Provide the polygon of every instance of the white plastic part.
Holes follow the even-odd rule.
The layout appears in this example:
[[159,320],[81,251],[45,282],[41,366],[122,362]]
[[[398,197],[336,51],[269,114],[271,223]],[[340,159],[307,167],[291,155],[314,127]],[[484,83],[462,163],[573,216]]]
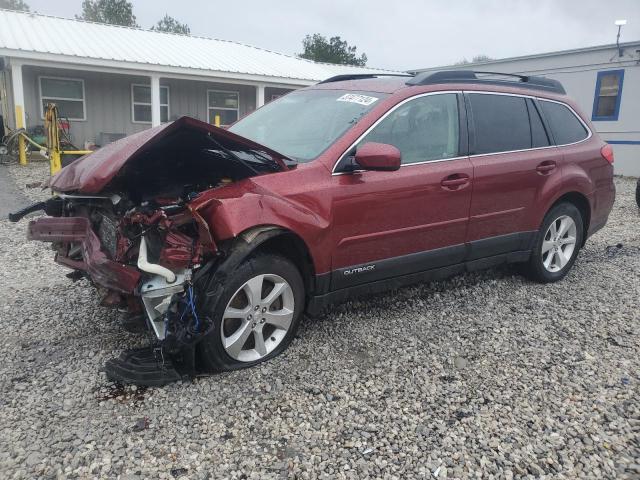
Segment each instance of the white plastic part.
[[137,264],[138,268],[143,271],[149,273],[161,276],[169,283],[174,283],[176,280],[176,276],[174,272],[160,265],[148,262],[147,257],[147,244],[144,236],[142,236],[140,241],[139,254]]
[[184,291],[184,283],[190,278],[191,270],[182,270],[176,273],[176,281],[170,285],[163,276],[155,275],[143,284],[140,291],[147,315],[154,332],[159,340],[165,339],[165,329],[164,316],[170,306],[173,295]]

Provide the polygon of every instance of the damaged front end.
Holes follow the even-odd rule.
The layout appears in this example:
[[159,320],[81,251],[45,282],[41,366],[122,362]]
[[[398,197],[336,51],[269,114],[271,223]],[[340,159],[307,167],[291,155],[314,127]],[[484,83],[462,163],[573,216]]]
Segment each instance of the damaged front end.
[[31,211],[44,210],[47,215],[31,221],[28,228],[28,239],[52,242],[56,262],[74,270],[73,277],[85,276],[106,292],[102,304],[126,309],[131,317],[143,317],[153,339],[151,348],[125,352],[120,358],[107,362],[106,371],[111,380],[144,385],[161,385],[195,373],[194,350],[196,344],[212,330],[214,324],[202,307],[195,281],[206,265],[212,266],[222,254],[215,241],[209,227],[192,203],[204,191],[223,188],[252,176],[281,170],[287,168],[278,154],[235,135],[190,118],[183,117],[175,122],[125,138],[75,162],[61,171],[49,184],[56,196],[13,215],[14,222]]

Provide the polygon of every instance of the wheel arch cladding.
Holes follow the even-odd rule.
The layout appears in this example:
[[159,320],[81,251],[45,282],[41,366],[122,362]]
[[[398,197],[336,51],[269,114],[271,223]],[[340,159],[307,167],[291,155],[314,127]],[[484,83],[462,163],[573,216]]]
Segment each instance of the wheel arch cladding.
[[313,291],[314,285],[315,272],[310,252],[303,239],[291,231],[275,225],[262,225],[249,228],[241,233],[236,237],[225,242],[221,246],[224,253],[223,257],[212,261],[200,270],[194,279],[205,292],[207,297],[217,297],[230,274],[244,261],[260,253],[271,253],[278,254],[290,260],[297,266],[303,279],[307,295]]
[[572,204],[580,211],[582,217],[583,227],[583,233],[582,246],[586,242],[591,218],[591,206],[587,197],[579,192],[574,191],[565,193],[555,200],[548,210],[559,204],[564,202]]
[[315,289],[315,270],[312,256],[308,247],[302,238],[292,231],[281,227],[273,226],[274,230],[271,236],[259,244],[252,252],[257,254],[262,253],[276,254],[286,258],[293,262],[300,272],[304,282],[306,295],[309,296]]

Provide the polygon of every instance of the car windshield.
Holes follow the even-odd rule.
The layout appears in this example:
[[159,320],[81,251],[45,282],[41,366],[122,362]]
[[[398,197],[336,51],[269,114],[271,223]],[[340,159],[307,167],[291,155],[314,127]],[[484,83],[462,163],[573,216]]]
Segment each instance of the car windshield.
[[316,158],[352,126],[356,124],[363,115],[369,111],[388,95],[383,93],[336,90],[311,90],[295,91],[268,104],[232,125],[228,130],[272,149],[294,160],[306,162]]

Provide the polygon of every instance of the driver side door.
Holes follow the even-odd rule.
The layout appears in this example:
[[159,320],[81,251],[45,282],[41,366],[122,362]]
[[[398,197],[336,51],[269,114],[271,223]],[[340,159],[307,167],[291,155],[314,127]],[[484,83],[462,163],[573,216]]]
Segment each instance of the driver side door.
[[[338,163],[332,177],[333,243],[331,289],[335,290],[387,278],[405,275],[463,262],[465,252],[465,240],[469,219],[473,170],[466,151],[467,140],[466,121],[461,94],[443,92],[421,95],[402,102],[389,112],[370,129]],[[359,146],[368,142],[386,143],[396,146],[401,152],[401,168],[396,171],[365,171],[345,172],[347,166]]]

